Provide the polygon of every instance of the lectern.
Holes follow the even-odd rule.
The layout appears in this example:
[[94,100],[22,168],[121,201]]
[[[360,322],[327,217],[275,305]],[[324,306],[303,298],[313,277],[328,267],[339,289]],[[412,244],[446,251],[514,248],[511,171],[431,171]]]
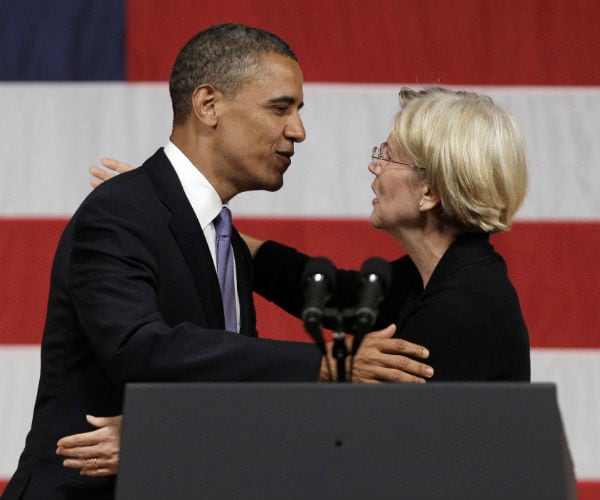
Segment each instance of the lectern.
[[575,480],[556,399],[556,390],[553,384],[453,383],[359,385],[355,384],[173,384],[132,384],[126,388],[120,470],[117,482],[117,500],[278,499],[372,500],[381,499],[563,500],[575,497]]

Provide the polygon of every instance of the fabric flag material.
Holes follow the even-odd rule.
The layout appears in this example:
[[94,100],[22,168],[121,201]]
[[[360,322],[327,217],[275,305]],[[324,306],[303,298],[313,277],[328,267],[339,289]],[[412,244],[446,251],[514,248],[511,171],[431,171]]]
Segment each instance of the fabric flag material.
[[[328,257],[339,266],[357,268],[371,255],[394,259],[403,253],[389,236],[368,227],[372,195],[367,165],[372,146],[384,140],[398,106],[397,93],[402,86],[444,85],[485,92],[514,115],[525,131],[530,165],[530,184],[527,197],[511,232],[492,237],[492,242],[505,258],[519,295],[531,338],[533,381],[557,383],[559,403],[575,467],[580,499],[600,498],[600,308],[598,304],[600,236],[600,66],[597,62],[600,45],[600,0],[541,0],[371,0],[223,0],[217,9],[202,0],[5,0],[0,3],[0,255],[0,443],[0,492],[15,468],[31,418],[39,368],[39,354],[53,253],[65,223],[90,190],[87,168],[108,155],[137,165],[169,140],[171,113],[167,82],[176,53],[193,34],[217,22],[242,22],[272,31],[283,37],[297,53],[305,78],[303,119],[309,137],[299,146],[283,188],[276,193],[244,193],[230,202],[238,229],[258,237],[276,239],[312,254]],[[299,322],[257,297],[258,330],[266,337],[311,341]]]

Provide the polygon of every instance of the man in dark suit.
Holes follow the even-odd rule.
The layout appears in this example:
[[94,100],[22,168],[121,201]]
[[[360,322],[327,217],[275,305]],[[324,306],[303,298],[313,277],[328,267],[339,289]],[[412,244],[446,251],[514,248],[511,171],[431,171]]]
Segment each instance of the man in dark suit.
[[[270,191],[280,189],[296,145],[306,138],[299,111],[303,104],[302,74],[294,54],[284,41],[269,32],[232,24],[215,26],[194,36],[178,55],[169,84],[174,114],[171,140],[139,168],[119,176],[95,189],[72,217],[60,241],[53,266],[47,318],[42,343],[41,374],[31,430],[17,470],[4,492],[5,500],[28,499],[113,498],[115,477],[82,477],[77,470],[63,468],[62,459],[54,454],[59,437],[88,430],[83,415],[115,415],[121,412],[125,384],[129,382],[178,381],[314,381],[327,379],[325,365],[318,349],[311,344],[258,339],[255,325],[250,252],[234,228],[231,240],[235,258],[235,317],[233,326],[225,330],[225,315],[217,273],[214,220],[232,197],[243,191],[262,189]],[[90,457],[91,466],[99,466],[96,458]]]

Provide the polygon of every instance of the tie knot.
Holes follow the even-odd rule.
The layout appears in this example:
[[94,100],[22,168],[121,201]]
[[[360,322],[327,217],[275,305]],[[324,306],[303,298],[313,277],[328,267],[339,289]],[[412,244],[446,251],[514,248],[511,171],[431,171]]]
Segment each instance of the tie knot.
[[226,237],[231,237],[232,227],[231,217],[231,213],[228,207],[224,206],[218,216],[214,220],[215,231],[217,236]]

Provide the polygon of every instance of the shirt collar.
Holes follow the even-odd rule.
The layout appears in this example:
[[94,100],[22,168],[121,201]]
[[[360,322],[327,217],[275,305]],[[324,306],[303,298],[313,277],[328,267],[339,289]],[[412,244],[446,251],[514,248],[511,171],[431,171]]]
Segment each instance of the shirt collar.
[[200,172],[177,146],[170,141],[164,148],[164,152],[171,163],[183,187],[185,194],[189,201],[203,230],[207,227],[220,212],[223,205],[219,195],[203,174]]

